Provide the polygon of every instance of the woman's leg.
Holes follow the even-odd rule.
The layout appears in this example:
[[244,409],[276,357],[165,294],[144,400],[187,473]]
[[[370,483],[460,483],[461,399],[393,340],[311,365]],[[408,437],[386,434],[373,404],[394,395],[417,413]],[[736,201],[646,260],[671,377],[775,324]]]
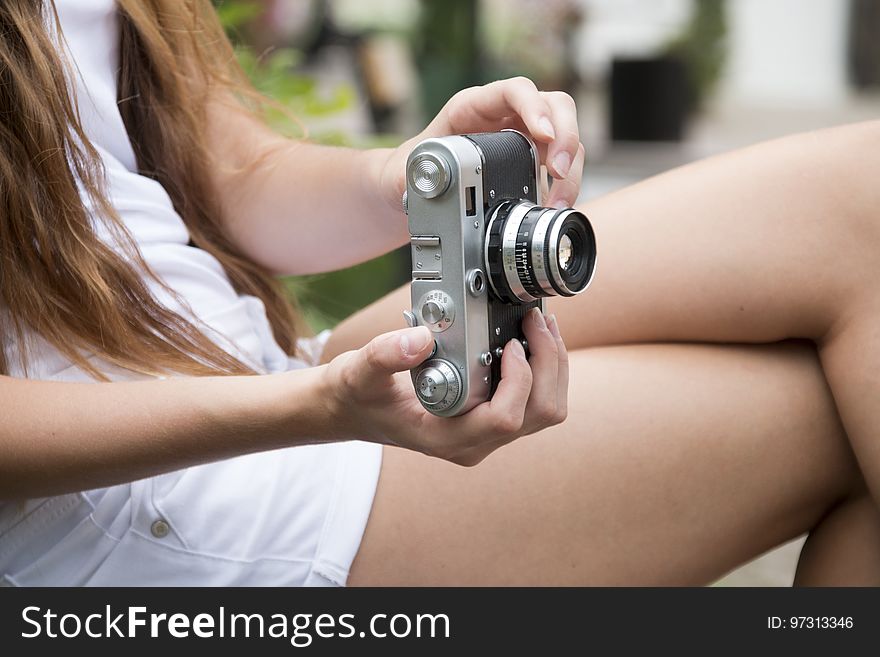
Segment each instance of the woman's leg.
[[[769,343],[789,338],[809,338],[818,343],[822,364],[844,424],[875,500],[880,499],[880,326],[880,140],[880,121],[789,137],[683,167],[584,205],[583,209],[594,223],[599,251],[598,270],[591,290],[573,299],[551,299],[549,305],[570,348],[598,345],[668,341]],[[378,307],[363,314],[359,320],[380,319],[377,328],[394,321],[401,309],[381,320]],[[351,324],[341,330],[337,346],[353,338]],[[403,309],[409,302],[401,295],[388,300]]]
[[809,530],[861,482],[813,349],[800,343],[768,347],[735,347],[671,345],[600,348],[573,352],[570,414],[565,423],[508,445],[471,470],[405,451],[387,447],[377,495],[362,545],[352,569],[350,584],[693,584],[709,582],[764,550]]
[[880,513],[867,491],[862,490],[835,507],[811,533],[801,552],[794,585],[803,586],[880,586]]

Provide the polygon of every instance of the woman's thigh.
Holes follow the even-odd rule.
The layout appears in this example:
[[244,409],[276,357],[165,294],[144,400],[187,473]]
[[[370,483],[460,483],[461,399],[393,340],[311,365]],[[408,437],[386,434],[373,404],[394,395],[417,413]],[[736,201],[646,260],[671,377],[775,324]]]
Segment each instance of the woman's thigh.
[[368,526],[351,574],[350,584],[691,584],[708,582],[766,549],[811,529],[834,503],[846,496],[860,479],[812,347],[793,343],[768,347],[663,345],[631,346],[581,350],[573,353],[569,418],[563,424],[505,446],[476,468],[463,468],[395,448],[386,448],[380,482]]

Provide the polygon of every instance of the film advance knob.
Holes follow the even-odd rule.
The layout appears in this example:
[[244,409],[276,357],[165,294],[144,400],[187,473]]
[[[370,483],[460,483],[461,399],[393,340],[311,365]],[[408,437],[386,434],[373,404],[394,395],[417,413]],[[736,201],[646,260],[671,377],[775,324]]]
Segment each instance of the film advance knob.
[[442,359],[430,359],[416,377],[415,384],[416,394],[425,405],[437,410],[444,410],[454,404],[458,399],[461,387],[457,373],[451,365]]

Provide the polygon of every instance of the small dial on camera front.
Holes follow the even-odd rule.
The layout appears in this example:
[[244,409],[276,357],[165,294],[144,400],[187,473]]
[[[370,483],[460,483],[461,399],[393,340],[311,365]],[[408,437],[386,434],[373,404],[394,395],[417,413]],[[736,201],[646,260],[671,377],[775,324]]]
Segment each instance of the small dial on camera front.
[[441,290],[432,290],[422,296],[417,307],[423,323],[426,326],[433,332],[440,332],[444,331],[452,325],[455,315],[455,310],[453,302],[450,296]]
[[434,359],[426,361],[415,377],[415,387],[417,395],[422,403],[433,412],[441,412],[449,408],[458,401],[461,391],[461,383],[459,375],[454,366],[442,359]]

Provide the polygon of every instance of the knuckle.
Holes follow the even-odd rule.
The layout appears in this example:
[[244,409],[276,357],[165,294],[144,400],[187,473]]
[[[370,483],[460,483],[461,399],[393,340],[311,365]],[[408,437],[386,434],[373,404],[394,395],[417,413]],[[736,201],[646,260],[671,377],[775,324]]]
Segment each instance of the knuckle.
[[546,401],[538,404],[535,412],[537,421],[543,424],[549,424],[553,423],[557,415],[557,407],[555,402]]
[[351,389],[355,388],[354,381],[355,376],[350,368],[343,368],[339,374],[339,380],[343,388],[347,389]]
[[450,103],[456,103],[467,100],[480,88],[475,86],[471,86],[462,89],[455,93],[450,99]]
[[571,108],[576,108],[576,103],[572,96],[566,92],[562,91],[552,91],[554,92],[549,92],[552,98],[556,101],[566,105]]
[[447,460],[454,464],[466,468],[471,468],[479,464],[484,460],[484,456],[471,453],[466,454],[459,454]]
[[505,413],[496,417],[493,422],[492,426],[494,433],[502,435],[507,435],[516,433],[522,427],[522,419],[515,416],[509,413]]
[[525,76],[519,75],[521,76],[516,76],[510,79],[509,82],[524,91],[536,91],[537,87],[532,80]]
[[378,346],[376,340],[372,340],[364,347],[364,360],[369,367],[377,367],[381,365],[381,359]]
[[355,389],[358,376],[356,368],[351,366],[354,360],[348,354],[344,361],[338,364],[338,371],[337,375],[341,386],[347,389]]
[[568,412],[567,405],[559,405],[553,418],[553,424],[561,424],[566,420],[568,416]]

